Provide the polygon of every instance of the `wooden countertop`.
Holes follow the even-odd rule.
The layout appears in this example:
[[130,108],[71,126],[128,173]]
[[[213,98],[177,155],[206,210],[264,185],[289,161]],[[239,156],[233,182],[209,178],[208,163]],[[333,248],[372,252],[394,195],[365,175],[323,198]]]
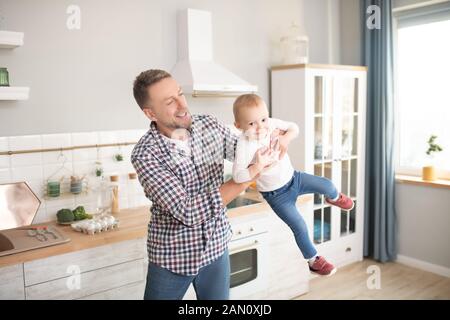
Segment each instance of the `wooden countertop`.
[[[61,244],[27,251],[0,257],[0,268],[7,266],[67,253],[123,241],[147,237],[147,227],[150,217],[149,205],[135,208],[125,209],[119,213],[114,215],[120,222],[119,228],[93,235],[88,235],[74,231],[70,226],[63,226],[59,225],[54,221],[36,225],[43,225],[52,226],[63,232],[71,241]],[[234,218],[259,213],[263,211],[271,210],[268,204],[262,198],[259,193],[252,191],[246,193],[244,196],[250,199],[261,200],[261,203],[231,209],[227,211],[227,215],[231,223]],[[305,203],[312,199],[311,195],[299,196],[297,204]]]

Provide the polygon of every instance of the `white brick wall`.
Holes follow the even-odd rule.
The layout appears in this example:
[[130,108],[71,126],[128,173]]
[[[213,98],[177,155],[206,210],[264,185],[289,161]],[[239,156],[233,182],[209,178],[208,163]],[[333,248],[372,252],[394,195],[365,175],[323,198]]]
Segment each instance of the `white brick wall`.
[[[60,152],[49,152],[0,156],[0,184],[23,181],[27,182],[32,190],[41,200],[41,205],[35,217],[33,223],[55,220],[57,211],[62,208],[74,209],[77,205],[84,205],[87,211],[93,212],[96,208],[97,198],[94,188],[99,179],[95,177],[96,160],[101,160],[104,171],[104,176],[108,179],[111,174],[119,175],[119,202],[121,208],[125,208],[148,205],[150,201],[146,198],[138,180],[129,180],[128,173],[135,172],[130,161],[131,152],[134,145],[124,147],[111,147],[73,150],[63,152],[64,157],[60,157]],[[132,130],[72,133],[24,136],[0,137],[0,151],[9,151],[29,149],[54,148],[124,142],[137,142],[147,129]],[[90,189],[89,194],[76,195],[68,194],[52,199],[44,199],[46,180],[61,167],[66,157],[64,168],[57,173],[54,178],[63,176],[69,178],[71,174],[81,176],[86,174]],[[124,156],[123,162],[118,162],[112,157],[119,152]]]

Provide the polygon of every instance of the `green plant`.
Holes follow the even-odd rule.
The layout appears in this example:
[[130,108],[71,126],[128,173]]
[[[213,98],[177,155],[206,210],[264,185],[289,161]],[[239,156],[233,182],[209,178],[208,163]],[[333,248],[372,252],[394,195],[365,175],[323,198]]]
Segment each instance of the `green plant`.
[[61,209],[56,213],[58,222],[71,222],[75,220],[75,218],[73,212],[69,209]]
[[82,206],[78,206],[72,211],[74,216],[74,219],[78,221],[79,220],[88,219],[92,218],[92,215],[88,214],[85,212],[85,208]]
[[427,143],[428,143],[428,149],[426,152],[427,155],[432,155],[432,153],[434,153],[441,152],[443,149],[440,145],[436,144],[435,141],[437,137],[436,135],[431,135]]
[[119,161],[123,161],[123,155],[121,154],[116,154],[114,157],[116,161],[121,162]]
[[103,169],[101,167],[97,167],[95,170],[95,174],[97,177],[101,177],[103,174]]

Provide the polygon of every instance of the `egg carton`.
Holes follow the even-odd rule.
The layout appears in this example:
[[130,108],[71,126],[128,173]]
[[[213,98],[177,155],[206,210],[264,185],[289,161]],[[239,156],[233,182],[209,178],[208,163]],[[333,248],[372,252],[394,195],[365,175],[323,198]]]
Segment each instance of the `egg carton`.
[[75,231],[82,232],[86,234],[93,234],[111,230],[117,228],[119,224],[119,220],[117,220],[114,216],[110,215],[103,215],[103,216],[81,221],[71,224],[71,226]]

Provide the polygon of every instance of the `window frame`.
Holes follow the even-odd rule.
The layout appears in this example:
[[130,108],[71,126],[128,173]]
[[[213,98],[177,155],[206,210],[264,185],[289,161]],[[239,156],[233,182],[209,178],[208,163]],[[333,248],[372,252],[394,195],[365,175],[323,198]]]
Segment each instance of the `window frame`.
[[[401,129],[399,120],[401,115],[401,111],[399,107],[399,101],[397,84],[398,84],[398,66],[397,62],[398,58],[398,30],[403,27],[418,25],[446,20],[450,20],[450,1],[417,8],[401,10],[394,10],[393,15],[393,48],[394,70],[394,106],[395,128],[395,136],[396,142],[400,141],[400,135]],[[422,167],[404,166],[400,165],[400,147],[398,143],[396,143],[394,152],[395,158],[395,173],[400,175],[417,176],[422,176]],[[439,179],[450,180],[450,170],[447,170],[436,168],[438,170],[437,175]]]

